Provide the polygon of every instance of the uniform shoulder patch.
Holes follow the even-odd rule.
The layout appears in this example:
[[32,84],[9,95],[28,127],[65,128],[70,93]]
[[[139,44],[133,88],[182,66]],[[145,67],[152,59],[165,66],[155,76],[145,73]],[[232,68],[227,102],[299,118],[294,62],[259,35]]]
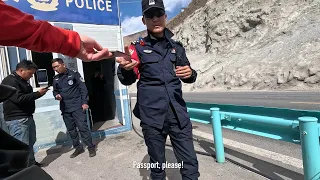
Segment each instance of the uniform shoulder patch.
[[135,41],[131,41],[131,44],[134,45],[138,44],[140,42],[137,40]]
[[174,43],[179,45],[183,47],[183,46],[182,42],[177,40],[173,40]]
[[132,45],[140,45],[144,46],[145,45],[146,37],[145,38],[141,37],[140,37],[136,40],[131,42]]

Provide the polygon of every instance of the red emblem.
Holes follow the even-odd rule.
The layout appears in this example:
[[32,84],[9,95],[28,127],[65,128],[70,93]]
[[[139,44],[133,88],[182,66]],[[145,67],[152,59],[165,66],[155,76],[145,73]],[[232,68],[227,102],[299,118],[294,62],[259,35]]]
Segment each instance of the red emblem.
[[137,79],[140,79],[140,74],[139,70],[140,64],[140,60],[134,45],[130,45],[128,48],[128,54],[129,52],[131,56],[131,60],[132,59],[138,62],[138,65],[133,68],[135,69],[133,69],[136,75],[137,75]]
[[140,42],[140,45],[144,46],[145,44],[145,43],[142,39]]
[[144,39],[140,37],[139,40],[140,45],[144,46],[145,44],[144,40],[142,40]]

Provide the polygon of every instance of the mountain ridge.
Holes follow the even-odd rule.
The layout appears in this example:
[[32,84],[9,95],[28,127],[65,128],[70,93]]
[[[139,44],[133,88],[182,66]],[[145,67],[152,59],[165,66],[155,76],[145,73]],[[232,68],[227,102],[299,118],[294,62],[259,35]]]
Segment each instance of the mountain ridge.
[[[231,90],[319,90],[320,74],[320,27],[320,7],[319,1],[313,0],[302,1],[296,0],[267,0],[263,1],[245,0],[233,1],[235,0],[226,0],[222,1],[214,0],[193,0],[185,10],[170,21],[167,27],[173,31],[176,39],[182,42],[185,47],[187,55],[192,67],[198,72],[198,79],[194,84],[183,84],[184,91],[208,91]],[[127,43],[144,35],[139,33],[124,38]],[[135,86],[131,85],[130,92],[135,91]]]

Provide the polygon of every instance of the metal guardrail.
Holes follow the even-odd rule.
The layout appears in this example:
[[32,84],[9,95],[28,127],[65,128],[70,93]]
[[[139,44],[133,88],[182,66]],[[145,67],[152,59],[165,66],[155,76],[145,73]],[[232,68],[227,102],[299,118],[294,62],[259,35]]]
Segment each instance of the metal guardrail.
[[320,125],[317,117],[304,116],[298,117],[295,119],[288,119],[263,115],[251,114],[236,112],[220,111],[220,108],[216,107],[207,109],[201,108],[197,108],[188,106],[188,111],[192,120],[212,125],[215,149],[216,157],[218,163],[224,163],[225,161],[224,147],[223,142],[222,127],[248,133],[266,137],[275,139],[288,141],[293,143],[297,143],[301,144],[303,161],[304,177],[305,180],[311,180],[320,179],[320,143],[319,145]]

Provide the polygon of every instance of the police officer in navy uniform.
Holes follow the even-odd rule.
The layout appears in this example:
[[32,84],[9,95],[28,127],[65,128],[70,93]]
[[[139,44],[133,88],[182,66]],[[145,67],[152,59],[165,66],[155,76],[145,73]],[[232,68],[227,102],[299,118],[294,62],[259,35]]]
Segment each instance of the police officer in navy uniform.
[[136,117],[140,119],[145,142],[148,148],[148,153],[150,157],[150,163],[159,163],[160,167],[151,168],[151,178],[155,180],[163,180],[166,176],[165,172],[161,167],[162,163],[166,163],[165,156],[165,144],[167,136],[169,135],[173,146],[174,153],[178,162],[183,163],[183,167],[180,170],[183,180],[196,180],[200,175],[198,171],[198,162],[194,148],[192,133],[192,125],[187,110],[186,104],[182,96],[182,86],[181,81],[185,83],[191,83],[195,82],[197,75],[196,71],[192,69],[186,55],[185,50],[181,43],[172,39],[173,33],[165,27],[166,15],[164,6],[162,0],[142,0],[143,22],[147,27],[148,36],[140,40],[133,42],[129,48],[131,57],[117,57],[116,60],[119,64],[117,72],[119,81],[125,85],[132,85],[138,78],[137,89],[137,103],[133,111]]
[[52,68],[59,74],[54,77],[53,82],[53,94],[56,99],[60,101],[60,109],[62,113],[65,124],[68,131],[73,142],[74,152],[70,157],[73,158],[84,152],[84,148],[80,142],[78,133],[75,127],[78,127],[82,140],[87,147],[89,152],[89,156],[92,157],[96,155],[95,145],[92,142],[91,133],[86,121],[86,109],[88,109],[88,92],[83,79],[79,73],[71,70],[67,69],[62,59],[61,58],[57,58],[52,60]]

